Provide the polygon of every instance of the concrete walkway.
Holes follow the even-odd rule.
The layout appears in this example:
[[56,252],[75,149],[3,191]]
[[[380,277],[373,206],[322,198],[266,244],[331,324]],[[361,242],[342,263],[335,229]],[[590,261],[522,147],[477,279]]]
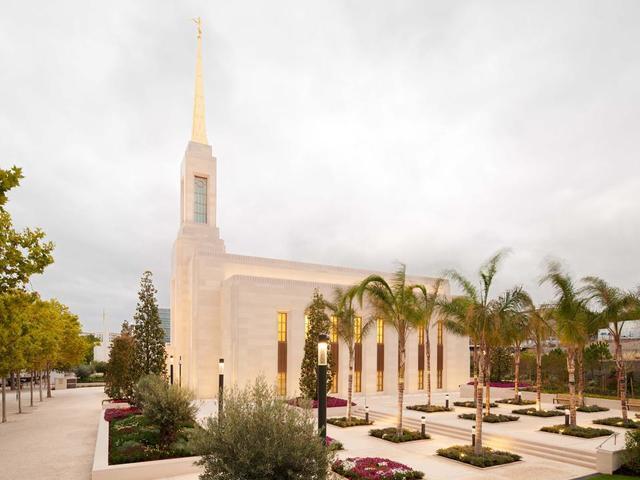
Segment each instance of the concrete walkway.
[[23,392],[22,404],[24,413],[18,416],[15,392],[7,391],[7,402],[8,422],[0,425],[0,478],[5,479],[72,480],[90,480],[101,401],[105,396],[100,386],[67,390],[53,391],[53,398],[47,399],[40,403],[37,399],[37,391],[34,397],[34,407],[29,407],[28,389]]

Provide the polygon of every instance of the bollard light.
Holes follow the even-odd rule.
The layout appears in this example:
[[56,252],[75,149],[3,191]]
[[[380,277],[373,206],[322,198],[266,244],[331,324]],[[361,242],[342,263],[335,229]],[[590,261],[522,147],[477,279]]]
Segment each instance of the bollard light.
[[570,418],[570,411],[569,409],[565,409],[564,411],[565,417],[565,426],[569,426]]
[[173,385],[174,383],[174,364],[173,355],[170,355],[170,384]]
[[426,435],[426,418],[425,416],[421,416],[421,436],[424,438]]
[[475,425],[471,427],[472,433],[472,446],[475,446],[476,438],[476,427]]
[[537,411],[541,411],[541,405],[539,400],[536,400],[536,409]]
[[445,406],[448,410],[449,406],[449,396],[448,392],[445,396]]
[[180,354],[179,359],[179,370],[178,374],[179,386],[181,386],[182,367],[182,357]]
[[318,340],[318,367],[317,376],[318,382],[317,386],[318,408],[318,433],[324,444],[326,445],[326,432],[327,394],[326,390],[327,386],[328,343],[329,338],[325,333],[319,335]]
[[219,421],[221,421],[223,409],[223,403],[224,381],[224,359],[220,357],[218,366],[219,368],[219,384],[218,407],[218,417]]
[[369,422],[369,407],[367,404],[365,407],[365,420],[368,425]]

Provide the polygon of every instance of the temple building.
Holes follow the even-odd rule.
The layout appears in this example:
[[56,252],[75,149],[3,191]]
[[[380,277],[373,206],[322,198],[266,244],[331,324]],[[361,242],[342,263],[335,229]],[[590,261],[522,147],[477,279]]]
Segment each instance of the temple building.
[[[217,395],[218,360],[224,358],[226,383],[244,384],[261,375],[274,383],[282,396],[297,396],[305,333],[305,310],[317,288],[326,298],[331,298],[335,286],[351,286],[374,272],[389,277],[390,273],[248,256],[229,253],[217,227],[217,159],[207,138],[202,68],[202,32],[198,23],[197,49],[192,134],[182,161],[180,180],[180,226],[173,248],[171,284],[171,354],[182,360],[181,384],[192,389],[199,398],[211,398]],[[353,393],[371,395],[395,393],[397,388],[397,335],[391,326],[378,319],[369,335],[358,338]],[[433,391],[453,390],[469,379],[468,339],[455,336],[436,325],[428,334],[432,345],[431,367]],[[425,382],[424,331],[412,332],[407,342],[406,393],[425,390]],[[330,338],[334,362],[333,394],[344,395],[347,389],[348,359],[346,347],[332,330]],[[412,276],[410,282],[432,286],[436,278]],[[449,296],[449,285],[446,281],[439,290]],[[366,306],[359,314],[361,318],[371,318]]]

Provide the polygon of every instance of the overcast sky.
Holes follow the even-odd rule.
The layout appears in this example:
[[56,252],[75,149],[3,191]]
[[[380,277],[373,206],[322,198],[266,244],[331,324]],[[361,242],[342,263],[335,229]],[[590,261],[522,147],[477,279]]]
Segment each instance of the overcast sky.
[[56,244],[55,263],[31,283],[45,297],[57,297],[78,313],[87,330],[100,329],[102,309],[106,309],[108,326],[115,329],[134,312],[140,275],[147,269],[153,271],[161,306],[168,306],[171,249],[178,227],[179,164],[190,136],[196,38],[191,17],[202,15],[204,28],[204,67],[208,136],[218,160],[218,222],[229,253],[233,253],[388,270],[398,261],[407,262],[410,273],[434,275],[453,267],[473,276],[481,262],[502,246],[514,250],[500,271],[496,292],[519,283],[530,289],[537,301],[546,301],[551,293],[537,284],[548,256],[562,259],[576,277],[594,273],[626,289],[640,284],[640,1],[370,1],[134,1],[3,1],[0,11],[0,166],[21,165],[25,175],[22,186],[11,194],[9,206],[17,226],[41,226]]

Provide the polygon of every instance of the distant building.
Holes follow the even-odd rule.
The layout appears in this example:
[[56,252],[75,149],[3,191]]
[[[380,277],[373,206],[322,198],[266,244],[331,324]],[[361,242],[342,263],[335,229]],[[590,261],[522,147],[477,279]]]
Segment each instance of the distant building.
[[[630,321],[626,321],[623,326],[621,330],[621,338],[631,340],[640,339],[640,320],[634,320]],[[612,341],[613,339],[608,329],[600,329],[598,332],[598,339],[601,341]]]
[[104,332],[84,332],[83,335],[93,335],[99,339],[100,343],[94,347],[93,353],[94,355],[94,361],[108,362],[109,357],[109,353],[112,341],[120,334],[116,332],[110,332],[106,331]]
[[169,308],[158,308],[159,315],[164,333],[164,343],[171,343],[171,312]]

